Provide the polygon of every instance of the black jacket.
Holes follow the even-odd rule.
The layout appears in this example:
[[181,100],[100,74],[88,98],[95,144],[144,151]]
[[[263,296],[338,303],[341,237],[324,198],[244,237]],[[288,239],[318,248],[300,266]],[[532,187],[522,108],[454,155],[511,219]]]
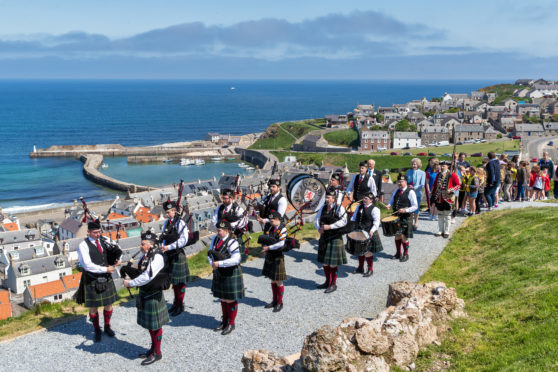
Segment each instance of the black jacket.
[[486,166],[486,184],[487,186],[491,186],[500,183],[501,179],[500,172],[500,164],[499,160],[495,158],[489,161]]

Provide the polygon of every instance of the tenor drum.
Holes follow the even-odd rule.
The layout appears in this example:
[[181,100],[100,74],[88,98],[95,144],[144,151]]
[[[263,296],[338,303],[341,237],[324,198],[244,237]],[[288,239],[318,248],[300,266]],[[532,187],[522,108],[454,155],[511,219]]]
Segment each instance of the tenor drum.
[[357,230],[352,232],[347,235],[347,240],[346,250],[349,254],[359,256],[366,253],[369,249],[371,241],[370,237],[366,232],[361,230]]
[[389,237],[394,236],[396,235],[398,230],[399,230],[399,223],[400,221],[398,216],[389,216],[382,219],[381,220],[382,229],[384,236]]
[[294,177],[289,183],[287,187],[287,196],[290,203],[296,210],[305,214],[310,214],[315,213],[323,206],[325,199],[325,191],[326,193],[325,185],[318,179],[308,174],[301,174]]

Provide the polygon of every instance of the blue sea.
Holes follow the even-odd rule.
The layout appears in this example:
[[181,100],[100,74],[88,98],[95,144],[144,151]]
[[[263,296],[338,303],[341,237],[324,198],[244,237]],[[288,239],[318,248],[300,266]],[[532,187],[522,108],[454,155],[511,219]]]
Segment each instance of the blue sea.
[[[115,192],[92,183],[83,177],[80,161],[70,158],[30,159],[29,155],[34,145],[38,148],[46,148],[52,145],[118,143],[126,146],[154,144],[202,139],[208,131],[237,134],[262,131],[273,122],[323,117],[328,114],[340,114],[349,112],[358,104],[389,105],[422,98],[440,97],[444,92],[465,93],[496,83],[492,81],[264,81],[131,81],[124,80],[96,81],[52,81],[48,80],[22,81],[0,80],[0,140],[2,151],[0,159],[0,205],[5,211],[14,212],[68,203],[81,196],[90,201],[113,198]],[[186,181],[218,177],[223,173],[236,173],[237,168],[226,164],[216,164],[203,168],[193,169],[170,165],[128,165],[125,158],[108,159],[107,173],[116,174],[125,181],[154,185],[172,184],[182,178]]]

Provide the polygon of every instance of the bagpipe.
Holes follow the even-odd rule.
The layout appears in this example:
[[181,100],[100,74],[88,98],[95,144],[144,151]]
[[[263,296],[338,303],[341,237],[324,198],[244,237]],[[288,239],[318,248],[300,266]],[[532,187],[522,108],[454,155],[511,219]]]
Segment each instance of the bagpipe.
[[[199,231],[193,231],[192,220],[192,215],[189,210],[182,208],[181,201],[183,193],[184,185],[184,180],[180,179],[177,202],[177,212],[180,218],[180,219],[184,220],[189,232],[188,242],[187,242],[186,246],[194,245],[199,239]],[[184,214],[188,214],[188,218],[186,221]]]

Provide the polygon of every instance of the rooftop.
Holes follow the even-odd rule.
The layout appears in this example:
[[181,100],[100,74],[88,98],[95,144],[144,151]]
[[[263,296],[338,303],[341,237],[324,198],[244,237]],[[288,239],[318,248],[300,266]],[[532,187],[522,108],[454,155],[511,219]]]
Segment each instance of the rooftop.
[[67,290],[76,289],[79,287],[80,282],[82,274],[81,272],[79,273],[63,276],[61,279],[64,285]]
[[8,318],[12,316],[11,310],[11,306],[9,292],[8,290],[0,290],[0,320],[3,320]]
[[56,294],[60,294],[66,292],[66,288],[61,280],[58,280],[50,282],[29,286],[27,289],[30,293],[33,299],[35,300],[50,296],[52,296]]

